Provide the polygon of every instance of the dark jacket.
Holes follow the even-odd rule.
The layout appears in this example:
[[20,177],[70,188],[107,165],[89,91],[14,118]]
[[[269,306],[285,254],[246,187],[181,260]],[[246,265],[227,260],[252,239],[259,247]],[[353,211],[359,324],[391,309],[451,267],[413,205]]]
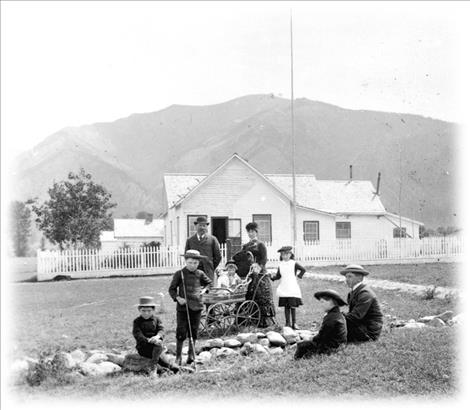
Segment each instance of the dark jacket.
[[[177,271],[174,275],[169,288],[169,293],[171,298],[176,302],[176,295],[186,299],[190,310],[198,311],[203,309],[203,304],[201,300],[201,288],[209,285],[213,282],[205,273],[199,269],[193,272],[189,271],[186,267],[181,270]],[[186,309],[185,305],[181,305],[177,302],[177,311],[185,311]],[[185,288],[183,287],[182,273],[184,277]]]
[[207,259],[201,259],[198,269],[204,271],[208,277],[212,280],[214,280],[214,271],[220,263],[221,259],[221,255],[220,246],[217,238],[208,234],[205,234],[203,239],[199,241],[197,234],[195,234],[187,239],[185,247],[185,252],[190,249],[197,250],[201,253],[200,254],[207,257]]
[[[375,293],[365,284],[360,284],[356,289],[348,294],[347,301],[349,305],[349,313],[345,314],[345,317],[347,321],[348,331],[351,337],[359,330],[359,333],[365,333],[366,339],[376,340],[379,336],[381,332],[383,321],[383,316]],[[348,337],[348,341],[354,341],[353,339]],[[362,341],[360,335],[357,341]]]
[[262,267],[262,272],[266,272],[265,266],[267,262],[267,249],[264,243],[256,239],[249,242],[243,245],[242,250],[245,251],[249,251],[253,254],[254,258],[254,262],[258,263]]
[[338,306],[336,306],[329,310],[324,317],[318,334],[312,340],[320,345],[324,348],[329,348],[334,349],[339,347],[343,343],[347,343],[347,332],[346,321]]
[[136,345],[138,348],[144,346],[148,343],[148,339],[154,336],[159,335],[163,338],[164,332],[164,328],[162,322],[156,315],[148,319],[144,319],[141,315],[133,321],[133,330],[132,332],[137,344]]

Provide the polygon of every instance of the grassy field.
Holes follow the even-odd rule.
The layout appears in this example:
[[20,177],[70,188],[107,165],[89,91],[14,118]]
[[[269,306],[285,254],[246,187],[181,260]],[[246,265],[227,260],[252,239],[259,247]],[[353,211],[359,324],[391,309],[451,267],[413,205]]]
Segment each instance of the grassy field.
[[[364,267],[370,272],[369,278],[416,284],[421,285],[433,285],[447,287],[458,287],[459,283],[459,276],[463,268],[462,263],[429,263],[425,264],[413,264],[391,265],[373,265]],[[321,267],[309,268],[308,271],[317,273],[328,274],[333,274],[337,275],[342,267],[334,266],[327,267]]]
[[[230,392],[256,396],[293,394],[314,397],[355,394],[384,396],[400,394],[427,395],[450,395],[456,390],[454,367],[456,360],[454,328],[385,331],[379,342],[360,345],[349,345],[336,355],[293,363],[291,351],[282,356],[260,361],[252,358],[240,358],[229,371],[218,374],[185,375],[153,380],[143,376],[124,375],[96,380],[86,379],[74,385],[44,384],[35,388],[24,386],[16,387],[23,393],[70,395],[103,395],[111,397],[131,397],[139,386],[150,396],[190,392],[197,380],[199,392],[210,396]],[[131,333],[131,322],[137,315],[135,304],[139,295],[156,295],[159,291],[165,294],[165,312],[161,316],[167,330],[166,341],[174,341],[175,307],[167,293],[171,277],[107,279],[41,283],[18,283],[12,285],[17,305],[12,308],[18,324],[13,330],[16,348],[14,354],[17,358],[26,355],[36,357],[42,352],[49,352],[59,349],[69,351],[76,348],[133,350],[134,342]],[[458,309],[453,300],[423,299],[408,294],[376,290],[384,312],[404,320]],[[305,305],[298,310],[298,323],[303,328],[309,328],[313,321],[321,322],[322,314],[319,305],[312,296],[315,291],[326,288],[335,289],[346,297],[347,287],[341,283],[306,279],[300,281]],[[278,322],[283,325],[283,312],[278,308]],[[449,264],[442,264],[442,270],[447,272]],[[427,273],[426,265],[418,265],[415,270],[422,266]]]

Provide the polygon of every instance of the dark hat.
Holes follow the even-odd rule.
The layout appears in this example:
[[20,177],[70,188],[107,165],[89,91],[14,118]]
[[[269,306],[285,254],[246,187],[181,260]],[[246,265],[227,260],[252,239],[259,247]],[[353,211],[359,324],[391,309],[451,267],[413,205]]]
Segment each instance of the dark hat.
[[194,220],[194,223],[195,225],[199,223],[203,223],[209,225],[210,223],[208,221],[206,216],[198,216],[196,220],[195,222]]
[[225,266],[226,267],[230,266],[228,265],[233,265],[237,270],[238,268],[234,260],[232,259],[228,261],[227,262]]
[[141,307],[156,307],[156,303],[154,302],[154,298],[149,296],[143,296],[139,298],[139,302],[137,306],[140,308]]
[[199,251],[190,249],[191,250],[187,250],[184,255],[180,255],[182,256],[186,259],[190,258],[195,259],[203,259],[206,257],[202,255],[201,255]]
[[349,264],[351,265],[346,266],[346,268],[340,271],[340,274],[345,275],[350,272],[353,273],[360,274],[364,276],[370,275],[369,274],[369,272],[364,269],[361,265],[353,264]]
[[292,252],[293,247],[291,246],[283,246],[276,252]]
[[339,306],[343,306],[347,305],[347,304],[335,290],[323,290],[325,291],[320,291],[315,293],[314,295],[316,299],[324,298],[335,299]]
[[255,222],[251,222],[247,224],[245,228],[248,231],[253,230],[258,231],[258,224]]

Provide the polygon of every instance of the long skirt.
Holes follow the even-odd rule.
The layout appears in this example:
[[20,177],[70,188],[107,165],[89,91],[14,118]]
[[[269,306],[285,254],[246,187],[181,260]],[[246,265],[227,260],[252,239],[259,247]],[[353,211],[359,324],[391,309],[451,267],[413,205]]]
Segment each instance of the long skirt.
[[259,305],[261,314],[261,323],[262,325],[266,323],[266,318],[270,318],[275,317],[275,308],[273,300],[273,292],[270,279],[267,274],[254,274],[251,282],[247,290],[246,297],[247,300],[253,300]]

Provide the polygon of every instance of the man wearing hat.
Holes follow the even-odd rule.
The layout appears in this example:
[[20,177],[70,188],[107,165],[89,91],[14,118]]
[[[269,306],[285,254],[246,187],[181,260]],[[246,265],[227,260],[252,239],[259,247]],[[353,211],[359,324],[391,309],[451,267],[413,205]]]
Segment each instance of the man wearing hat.
[[342,344],[346,343],[347,339],[346,321],[343,315],[340,311],[340,307],[347,304],[336,291],[332,290],[318,291],[314,294],[315,298],[319,300],[325,313],[319,332],[311,341],[306,341],[298,342],[296,351],[294,357],[296,359],[307,358],[315,354],[329,354],[333,352]]
[[185,252],[191,249],[199,251],[201,255],[207,258],[201,258],[198,269],[204,271],[209,278],[214,282],[214,272],[221,260],[221,255],[220,246],[217,238],[209,234],[208,233],[208,228],[209,222],[205,216],[199,216],[194,223],[196,225],[197,231],[195,234],[187,239],[185,248]]
[[345,278],[347,284],[351,289],[347,297],[349,308],[349,313],[345,314],[348,336],[348,342],[361,342],[377,340],[381,333],[383,322],[383,317],[377,297],[370,287],[363,283],[363,278],[369,274],[361,265],[351,264],[340,272]]

